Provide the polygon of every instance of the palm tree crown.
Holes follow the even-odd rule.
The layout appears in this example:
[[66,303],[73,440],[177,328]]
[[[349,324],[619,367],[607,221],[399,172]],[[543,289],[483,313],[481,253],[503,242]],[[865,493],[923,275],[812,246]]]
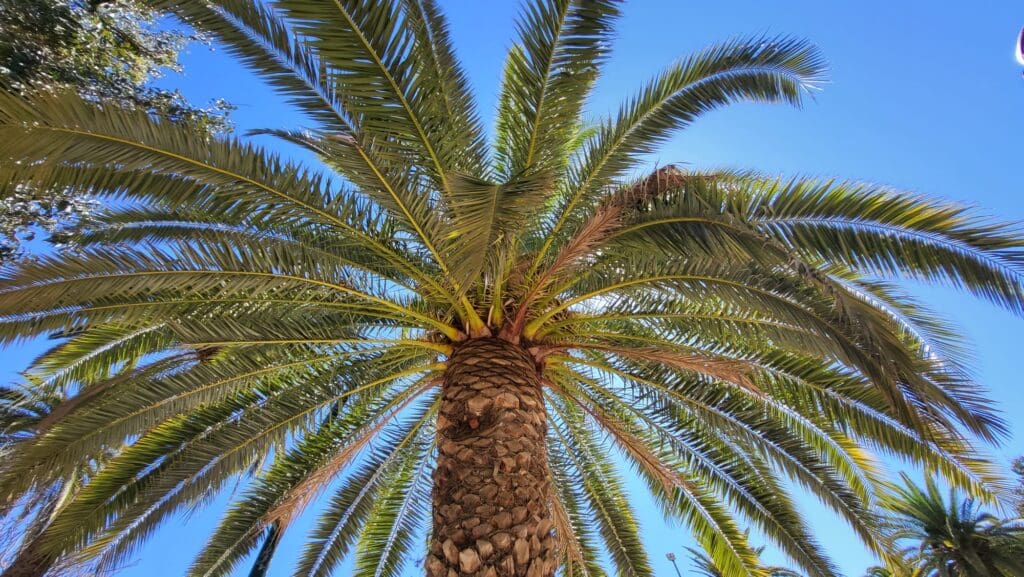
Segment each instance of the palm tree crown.
[[[581,112],[607,54],[620,3],[608,0],[534,0],[525,5],[505,68],[493,140],[486,135],[438,8],[432,0],[151,1],[211,35],[310,117],[312,127],[263,130],[314,152],[323,166],[303,167],[238,138],[219,138],[134,111],[84,101],[72,95],[0,96],[0,164],[3,186],[70,187],[111,200],[79,240],[82,250],[5,269],[0,284],[0,338],[5,345],[48,333],[64,339],[29,367],[37,387],[64,399],[3,448],[0,490],[10,520],[40,494],[79,478],[5,574],[38,575],[57,562],[117,566],[166,520],[242,479],[246,483],[192,567],[192,575],[225,575],[258,549],[264,566],[281,534],[309,507],[318,515],[295,574],[327,575],[351,554],[358,575],[397,575],[407,563],[426,524],[435,527],[426,568],[431,574],[604,575],[602,549],[621,575],[652,575],[619,467],[622,462],[642,477],[666,515],[682,522],[725,575],[765,575],[742,525],[753,524],[810,576],[837,574],[794,506],[790,478],[838,513],[872,549],[885,554],[873,508],[883,478],[871,449],[932,468],[973,493],[990,497],[995,468],[977,456],[967,436],[993,441],[1005,432],[972,379],[956,334],[885,279],[909,278],[956,286],[1019,313],[1024,309],[1024,253],[1018,229],[984,219],[964,208],[854,181],[773,178],[751,172],[697,172],[666,166],[637,179],[647,154],[708,111],[739,101],[798,103],[823,77],[823,59],[808,43],[787,38],[755,38],[718,44],[670,65],[603,120],[585,127]],[[496,491],[490,481],[519,483],[514,495]],[[453,478],[468,471],[463,490],[453,493]]]
[[904,474],[902,486],[894,486],[881,502],[888,513],[886,524],[887,536],[901,546],[896,573],[916,577],[1008,577],[1024,574],[1024,523],[1020,520],[1001,520],[990,514],[981,511],[976,500],[969,497],[963,499],[955,489],[949,490],[948,499],[944,497],[934,479],[928,478],[923,488],[913,484]]

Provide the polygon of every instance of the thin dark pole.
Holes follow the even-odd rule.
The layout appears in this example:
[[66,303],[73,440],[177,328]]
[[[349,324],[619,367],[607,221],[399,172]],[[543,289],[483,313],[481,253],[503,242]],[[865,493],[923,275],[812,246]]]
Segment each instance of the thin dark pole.
[[682,574],[676,563],[676,556],[672,553],[666,553],[666,557],[672,564],[676,572],[678,577],[682,577]]
[[270,526],[269,530],[250,572],[248,577],[266,577],[272,559],[283,532],[279,522],[275,521]]

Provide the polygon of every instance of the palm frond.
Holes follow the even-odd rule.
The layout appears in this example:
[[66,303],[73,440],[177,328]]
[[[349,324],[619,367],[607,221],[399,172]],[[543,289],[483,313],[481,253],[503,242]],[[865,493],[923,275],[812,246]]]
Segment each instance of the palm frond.
[[548,395],[548,405],[556,419],[551,424],[563,452],[571,462],[577,478],[582,481],[582,492],[597,524],[604,545],[621,574],[639,576],[653,574],[639,535],[639,526],[623,492],[622,481],[608,455],[601,451],[600,444],[585,422],[582,413],[575,407],[561,403]]
[[563,228],[575,218],[578,206],[586,207],[587,201],[601,195],[606,188],[676,131],[687,126],[704,113],[736,101],[786,102],[795,105],[801,103],[801,92],[813,88],[822,80],[824,66],[822,57],[812,45],[800,40],[781,37],[773,38],[739,39],[710,47],[672,66],[647,84],[642,91],[628,100],[615,117],[604,121],[597,133],[584,144],[572,168],[564,197],[555,210],[555,220],[544,233],[547,239],[534,258],[534,271],[544,261],[553,243],[560,238]]
[[[427,440],[417,435],[420,430],[431,431],[432,427],[423,427],[424,423],[436,411],[437,405],[435,401],[427,412],[421,412],[414,418],[412,428],[407,430],[401,435],[394,435],[389,439],[385,448],[373,451],[364,465],[347,480],[335,494],[330,504],[320,517],[296,569],[296,575],[319,576],[330,575],[335,567],[359,539],[362,529],[372,516],[380,523],[380,510],[373,505],[381,490],[385,490],[385,482],[397,467],[401,469],[403,453],[414,452],[432,446]],[[386,560],[380,556],[371,559],[375,565]],[[363,551],[369,545],[362,545]]]
[[524,6],[517,27],[519,38],[508,54],[499,101],[496,151],[499,168],[506,180],[559,171],[566,162],[569,144],[576,135],[582,108],[610,46],[612,27],[619,14],[618,1],[538,0]]
[[[357,129],[371,138],[378,136],[377,142],[395,155],[413,155],[420,167],[442,193],[448,190],[447,174],[466,162],[458,157],[473,152],[459,146],[478,140],[474,134],[458,134],[473,124],[464,118],[454,123],[448,120],[460,110],[443,108],[446,100],[459,100],[459,94],[441,94],[453,87],[452,73],[436,65],[437,50],[444,43],[442,38],[422,34],[423,19],[420,12],[414,12],[411,21],[404,2],[396,0],[371,4],[343,0],[319,4],[283,0],[276,3],[304,43],[314,50],[328,70],[333,83]],[[431,38],[435,41],[427,45],[421,44]]]
[[868,273],[900,276],[947,284],[966,290],[1017,312],[1022,288],[1022,248],[1018,226],[984,219],[968,208],[951,203],[929,200],[885,187],[856,183],[808,179],[768,180],[753,185],[743,200],[753,223],[813,261],[839,264]]
[[421,431],[415,447],[396,468],[390,478],[383,480],[381,489],[374,500],[373,509],[368,516],[355,551],[355,575],[371,577],[392,577],[400,575],[407,562],[417,529],[428,516],[427,505],[430,501],[430,463],[429,454],[433,447],[433,429],[425,426]]
[[[772,482],[771,467],[759,458],[757,453],[741,449],[730,443],[723,443],[718,448],[712,440],[687,439],[672,427],[659,423],[663,418],[649,416],[629,405],[594,382],[587,385],[583,383],[586,379],[577,373],[571,373],[562,381],[563,392],[583,408],[614,440],[644,476],[656,497],[673,516],[687,516],[686,508],[672,509],[677,491],[690,491],[696,483],[713,490],[749,519],[756,523],[812,575],[835,575],[835,570],[830,561],[819,553],[820,547],[809,533],[786,490]],[[741,541],[731,548],[744,553],[739,560],[742,564],[749,562],[749,554]],[[734,558],[720,560],[727,564],[738,560]],[[595,391],[596,395],[592,397],[588,389]]]
[[[317,493],[377,435],[405,406],[404,402],[389,412],[387,416],[369,423],[359,421],[357,413],[350,413],[341,420],[328,422],[315,434],[308,436],[295,448],[280,457],[239,502],[235,503],[191,568],[190,575],[223,575],[229,573],[234,565],[255,546],[255,538],[267,523],[280,519],[287,521],[295,517]],[[435,403],[420,403],[421,407],[406,427],[408,432],[397,445],[402,448],[437,407]]]
[[566,575],[573,577],[604,577],[606,573],[598,561],[598,551],[591,525],[587,522],[585,502],[574,477],[570,476],[571,466],[571,459],[562,453],[556,435],[548,434],[548,452],[551,463],[551,472],[555,495],[552,500],[552,513],[554,520],[555,531],[564,555],[562,566]]

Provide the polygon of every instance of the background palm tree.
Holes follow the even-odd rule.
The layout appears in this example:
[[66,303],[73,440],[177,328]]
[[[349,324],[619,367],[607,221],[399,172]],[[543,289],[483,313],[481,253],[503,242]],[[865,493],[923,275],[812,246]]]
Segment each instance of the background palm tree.
[[974,498],[964,498],[953,488],[945,499],[933,478],[928,478],[923,489],[903,475],[903,486],[895,486],[882,503],[889,516],[887,521],[889,536],[895,544],[901,546],[898,575],[917,577],[1010,577],[1024,574],[1024,520],[1001,520],[991,514],[982,511]]
[[864,577],[904,577],[909,574],[909,571],[903,574],[902,569],[893,569],[888,567],[878,566],[870,566],[865,572]]
[[[728,575],[718,568],[712,559],[703,551],[691,548],[687,548],[690,554],[691,560],[697,575],[704,577],[724,577]],[[770,577],[802,577],[800,574],[784,567],[776,566],[763,566],[763,572]],[[764,548],[760,548],[756,551],[760,555]]]
[[1019,456],[1012,463],[1011,468],[1015,478],[1015,486],[1013,490],[1013,495],[1015,502],[1015,509],[1018,516],[1024,518],[1024,456]]
[[715,45],[668,67],[591,130],[581,130],[582,107],[607,55],[619,5],[610,1],[539,1],[526,4],[505,68],[494,141],[488,143],[440,14],[430,0],[155,2],[214,36],[317,123],[308,130],[265,130],[315,153],[324,166],[302,167],[235,138],[219,138],[136,111],[98,106],[72,95],[0,96],[0,183],[80,188],[112,200],[80,240],[83,251],[6,269],[0,287],[0,339],[6,344],[56,331],[65,340],[29,367],[41,387],[65,399],[6,450],[0,469],[0,497],[9,513],[90,463],[100,463],[61,505],[39,535],[29,535],[4,575],[38,575],[58,560],[116,567],[175,512],[200,505],[236,479],[247,482],[190,570],[193,575],[224,575],[269,539],[256,563],[263,568],[277,541],[311,503],[320,509],[295,573],[325,576],[351,555],[357,575],[400,573],[424,525],[430,524],[428,575],[602,575],[601,548],[621,575],[652,574],[615,455],[640,474],[666,515],[683,523],[726,575],[766,575],[741,526],[753,524],[810,576],[836,574],[793,503],[792,485],[806,487],[849,523],[870,548],[887,555],[872,508],[883,479],[868,448],[931,467],[974,494],[991,498],[995,470],[966,439],[996,440],[1006,431],[972,381],[956,334],[882,278],[910,278],[955,286],[1021,313],[1022,239],[1016,230],[959,207],[872,185],[827,180],[783,179],[743,172],[685,172],[669,165],[635,180],[648,152],[706,112],[737,101],[796,103],[822,79],[823,61],[808,43],[786,38],[756,38]]

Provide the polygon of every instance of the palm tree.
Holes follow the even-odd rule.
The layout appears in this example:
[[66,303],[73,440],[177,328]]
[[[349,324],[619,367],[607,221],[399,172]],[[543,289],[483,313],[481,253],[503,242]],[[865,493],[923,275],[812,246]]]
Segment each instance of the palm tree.
[[[696,575],[703,577],[725,577],[727,574],[719,568],[711,558],[703,551],[691,548],[687,548],[690,554],[691,560],[696,570]],[[763,566],[763,573],[769,577],[802,577],[800,574],[787,568],[778,566]],[[759,556],[762,552],[763,548],[758,548],[756,551]]]
[[0,172],[4,186],[72,187],[110,201],[79,240],[82,251],[7,268],[0,283],[0,339],[4,344],[55,332],[65,340],[31,364],[31,375],[65,398],[0,464],[0,498],[8,511],[109,451],[113,453],[23,546],[4,576],[40,575],[57,560],[110,568],[128,557],[168,519],[241,480],[244,486],[191,568],[191,575],[225,575],[261,547],[258,566],[265,567],[277,541],[310,505],[317,515],[295,574],[326,575],[352,555],[356,575],[398,575],[428,524],[427,574],[496,576],[603,575],[602,557],[624,575],[652,574],[619,466],[624,463],[642,477],[666,515],[685,524],[723,573],[765,575],[741,525],[756,526],[810,576],[837,574],[793,504],[792,486],[805,486],[849,523],[871,548],[883,549],[871,509],[882,478],[868,448],[929,466],[978,495],[988,495],[995,471],[965,438],[998,439],[1006,430],[970,377],[955,333],[884,280],[910,278],[959,287],[1020,313],[1024,307],[1022,239],[1015,228],[993,223],[964,208],[867,184],[663,167],[635,180],[649,153],[708,111],[739,101],[798,103],[823,78],[822,58],[809,44],[789,38],[754,38],[715,45],[671,65],[597,125],[584,128],[581,109],[607,56],[619,7],[617,1],[536,0],[525,5],[505,67],[493,142],[488,141],[438,8],[432,0],[154,2],[210,34],[309,116],[311,128],[264,130],[315,153],[324,166],[302,166],[242,140],[216,137],[137,112],[83,101],[73,95],[0,96]]
[[903,474],[903,486],[895,486],[882,502],[889,517],[887,521],[889,536],[895,544],[900,545],[901,573],[917,577],[1012,577],[1024,574],[1024,522],[1020,520],[1000,520],[991,514],[981,511],[975,499],[968,497],[962,498],[954,488],[949,491],[948,500],[944,498],[934,479],[927,478],[924,489],[916,485]]
[[1015,486],[1013,490],[1013,495],[1015,502],[1015,508],[1017,513],[1020,517],[1024,517],[1024,456],[1019,456],[1012,462],[1011,469],[1015,478]]

